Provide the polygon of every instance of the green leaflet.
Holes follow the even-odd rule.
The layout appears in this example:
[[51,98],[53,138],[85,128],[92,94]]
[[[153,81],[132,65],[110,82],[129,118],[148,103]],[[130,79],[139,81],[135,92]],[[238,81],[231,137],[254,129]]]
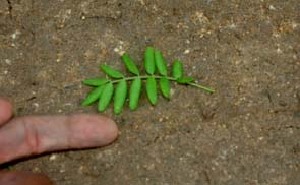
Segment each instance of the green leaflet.
[[195,80],[191,77],[180,77],[182,78],[178,78],[176,81],[181,84],[188,84],[194,81]]
[[125,64],[125,65],[129,72],[133,73],[131,74],[139,75],[139,71],[137,67],[133,61],[128,54],[124,53],[126,54],[123,54],[121,58],[122,58],[122,59]]
[[90,105],[99,99],[103,90],[103,87],[105,86],[100,86],[96,88],[90,92],[84,100],[81,105],[83,106],[87,106]]
[[183,66],[181,61],[177,60],[175,60],[173,64],[172,73],[173,77],[176,79],[181,78],[183,75]]
[[147,47],[145,53],[144,57],[145,57],[144,65],[147,74],[153,75],[155,72],[155,63],[154,48],[152,47]]
[[102,69],[104,73],[113,78],[123,78],[124,76],[122,73],[117,70],[116,70],[111,67],[107,65],[103,64],[102,66],[101,64],[101,69]]
[[141,91],[141,88],[142,82],[140,78],[137,78],[133,80],[131,84],[129,96],[129,107],[131,110],[135,110],[137,108],[140,95]]
[[101,112],[105,111],[109,104],[112,98],[114,89],[112,82],[108,82],[110,83],[107,83],[104,87],[102,94],[101,94],[98,106],[98,110]]
[[147,78],[146,83],[146,92],[148,99],[152,105],[155,105],[157,102],[157,86],[156,82],[157,83],[155,78],[151,76],[152,77]]
[[125,80],[126,79],[122,79],[117,85],[116,87],[114,99],[114,112],[115,114],[119,114],[121,113],[126,99],[127,93],[127,84]]
[[167,74],[167,66],[164,58],[162,53],[161,52],[161,51],[156,50],[155,53],[155,59],[156,67],[157,67],[160,74],[164,76],[168,75]]
[[91,78],[83,80],[83,84],[93,86],[99,86],[104,84],[108,82],[109,81],[105,78]]
[[160,86],[162,93],[165,98],[170,99],[170,84],[169,80],[165,77],[164,77],[160,79]]

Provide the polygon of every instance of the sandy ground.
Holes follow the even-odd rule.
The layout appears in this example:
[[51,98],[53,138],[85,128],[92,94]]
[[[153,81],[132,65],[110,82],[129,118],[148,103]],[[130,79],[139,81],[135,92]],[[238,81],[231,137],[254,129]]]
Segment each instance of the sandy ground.
[[96,113],[96,106],[86,108],[80,107],[80,103],[89,89],[81,84],[82,79],[101,75],[98,65],[105,63],[124,71],[119,55],[120,52],[127,51],[141,66],[145,47],[151,45],[162,50],[169,62],[176,58],[181,59],[188,74],[198,79],[200,83],[214,87],[217,91],[212,95],[195,88],[173,85],[174,94],[171,101],[167,101],[160,97],[157,107],[150,106],[143,93],[139,109],[132,113],[127,107],[121,116],[114,116],[111,109],[104,113],[116,120],[120,129],[120,137],[115,143],[104,148],[54,153],[8,165],[11,170],[25,170],[47,174],[59,185],[95,185],[102,184],[135,185],[169,185],[232,184],[296,185],[300,184],[300,33],[300,7],[299,0],[234,0],[230,1],[204,0],[154,0],[98,0],[56,0],[48,1],[22,0],[0,0],[0,96],[9,96],[14,102],[16,115],[39,114],[67,114],[75,112]]

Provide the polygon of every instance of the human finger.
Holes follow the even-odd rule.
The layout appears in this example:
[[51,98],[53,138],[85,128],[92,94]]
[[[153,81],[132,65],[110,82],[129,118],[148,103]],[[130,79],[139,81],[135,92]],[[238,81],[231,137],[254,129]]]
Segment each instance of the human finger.
[[108,144],[115,140],[118,134],[118,129],[115,123],[109,118],[97,115],[93,115],[79,114],[80,115],[62,116],[29,116],[13,119],[8,123],[2,126],[0,130],[0,164],[6,162],[16,159],[45,152],[68,149],[74,149],[103,146]]
[[1,171],[0,174],[0,184],[3,185],[53,185],[49,178],[43,175],[35,174],[27,172],[13,172]]
[[7,122],[12,116],[12,107],[11,103],[7,100],[3,98],[0,98],[0,126]]

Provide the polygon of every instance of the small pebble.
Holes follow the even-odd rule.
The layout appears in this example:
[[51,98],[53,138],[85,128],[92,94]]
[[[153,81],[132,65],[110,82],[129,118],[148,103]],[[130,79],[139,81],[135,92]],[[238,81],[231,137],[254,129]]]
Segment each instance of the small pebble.
[[11,65],[11,60],[7,59],[5,59],[5,63],[9,65]]
[[11,37],[14,41],[16,39],[19,34],[20,36],[20,31],[18,30],[16,30],[15,33],[12,34]]
[[175,93],[175,92],[174,88],[171,88],[170,93],[171,98]]
[[33,107],[39,108],[39,104],[37,103],[32,104],[35,106]]
[[189,54],[190,52],[190,50],[188,49],[184,51],[184,54]]
[[119,47],[118,45],[115,49],[114,47],[114,52],[118,53],[121,57],[125,52],[123,47],[124,43],[123,41],[119,41]]
[[50,161],[55,161],[57,158],[57,156],[55,155],[51,155],[49,158]]
[[269,5],[268,8],[270,10],[276,10],[275,6],[273,5]]
[[283,53],[281,49],[279,48],[278,47],[277,52],[278,54],[282,54]]

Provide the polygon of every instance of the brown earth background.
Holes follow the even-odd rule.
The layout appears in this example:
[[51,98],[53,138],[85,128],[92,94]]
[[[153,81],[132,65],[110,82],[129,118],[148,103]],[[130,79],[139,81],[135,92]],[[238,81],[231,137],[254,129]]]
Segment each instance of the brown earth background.
[[217,91],[212,95],[195,88],[172,84],[173,94],[171,101],[166,101],[160,96],[158,106],[152,107],[148,102],[143,92],[138,110],[131,112],[127,107],[120,116],[113,115],[111,108],[104,114],[116,120],[120,129],[120,135],[117,141],[111,145],[103,148],[53,153],[7,166],[13,170],[25,170],[47,174],[59,185],[95,185],[102,184],[135,185],[186,185],[227,184],[300,185],[300,26],[300,0],[227,0],[223,1],[211,0],[130,0],[73,0],[0,0],[0,95],[9,97],[15,105],[15,114],[19,116],[31,114],[67,114],[77,112],[96,113],[96,106],[84,108],[79,104],[90,89],[82,85],[81,80],[90,77],[101,76],[99,65],[105,63],[123,71],[125,70],[118,54],[127,50],[141,68],[145,46],[151,45],[162,50],[170,64],[176,58],[183,60],[186,73],[198,79],[199,83],[214,87]]

